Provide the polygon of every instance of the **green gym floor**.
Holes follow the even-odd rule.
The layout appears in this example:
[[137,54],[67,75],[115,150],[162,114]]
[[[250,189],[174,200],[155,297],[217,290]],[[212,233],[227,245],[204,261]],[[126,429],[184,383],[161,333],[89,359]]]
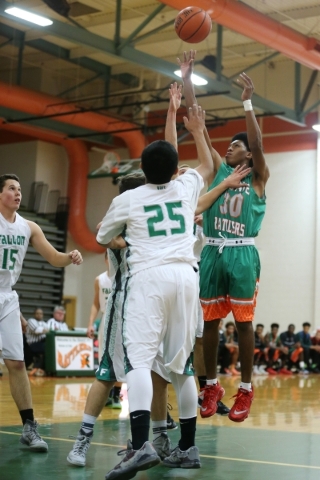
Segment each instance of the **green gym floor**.
[[[308,377],[296,377],[256,378],[256,397],[249,418],[241,424],[234,424],[225,417],[215,417],[205,420],[199,418],[196,441],[200,451],[202,468],[194,470],[169,469],[161,465],[147,471],[138,473],[137,480],[173,479],[256,480],[320,480],[320,410],[319,397],[320,375]],[[8,377],[4,376],[0,381],[0,480],[61,480],[103,480],[105,475],[121,458],[116,455],[130,437],[126,395],[125,391],[122,411],[105,409],[95,428],[94,438],[87,456],[87,465],[83,468],[75,467],[67,463],[66,458],[74,440],[67,438],[77,433],[91,379],[34,379],[32,383],[33,397],[40,427],[40,433],[49,445],[49,453],[31,453],[19,443],[21,428],[16,410],[9,393]],[[238,379],[222,377],[221,382],[226,390],[225,403],[231,405],[230,397],[234,394],[238,383]],[[172,415],[177,420],[177,413],[174,394],[170,389],[170,400],[173,406]],[[176,443],[179,437],[179,430],[169,432],[172,443]]]

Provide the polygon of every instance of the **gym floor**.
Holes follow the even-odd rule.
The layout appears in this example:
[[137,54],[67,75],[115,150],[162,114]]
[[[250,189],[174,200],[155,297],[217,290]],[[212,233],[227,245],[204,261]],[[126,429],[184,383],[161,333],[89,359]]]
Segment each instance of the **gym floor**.
[[[200,470],[169,469],[161,465],[147,471],[138,473],[137,480],[175,479],[254,480],[269,480],[273,478],[287,480],[320,480],[320,404],[319,399],[320,375],[292,376],[254,377],[255,398],[249,418],[241,424],[231,423],[227,417],[215,416],[205,420],[198,417],[196,443],[199,448],[202,465]],[[95,427],[94,438],[87,456],[87,465],[83,469],[67,464],[66,457],[74,441],[68,437],[77,435],[87,395],[92,379],[74,378],[31,378],[32,390],[36,418],[40,425],[40,433],[49,445],[49,453],[31,453],[19,443],[21,428],[20,418],[10,395],[8,377],[6,373],[0,380],[0,480],[64,479],[69,480],[103,480],[105,475],[121,458],[116,453],[124,447],[130,435],[128,416],[128,406],[125,386],[123,387],[124,397],[121,410],[105,408]],[[231,398],[236,392],[239,381],[236,377],[220,377],[220,381],[226,391],[224,402],[229,406],[233,405]],[[179,420],[174,392],[170,386],[169,401],[173,408],[170,413],[174,419]],[[179,430],[168,432],[174,446],[179,438]]]

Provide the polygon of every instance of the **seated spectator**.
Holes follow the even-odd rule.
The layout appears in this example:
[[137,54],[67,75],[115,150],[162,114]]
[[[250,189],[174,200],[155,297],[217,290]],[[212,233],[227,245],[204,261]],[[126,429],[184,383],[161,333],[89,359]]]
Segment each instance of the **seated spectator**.
[[[319,355],[317,351],[318,349],[317,345],[312,345],[311,337],[309,332],[311,325],[309,322],[303,322],[303,330],[297,335],[299,335],[301,347],[303,348],[303,360],[304,366],[302,363],[300,367],[304,374],[310,371],[313,371],[312,367],[310,364],[311,360],[312,362],[311,355],[314,350],[316,355]],[[316,369],[317,371],[314,373],[319,373],[317,366]]]
[[237,336],[235,328],[235,324],[232,322],[228,322],[226,325],[225,335],[224,333],[225,342],[221,349],[221,369],[220,373],[224,374],[239,375],[241,374],[236,370],[236,365],[238,360],[239,354],[239,350],[237,340]]
[[47,323],[48,327],[49,330],[62,331],[69,331],[68,325],[65,322],[65,310],[63,306],[56,306],[54,309],[53,314],[53,318],[49,319]]
[[315,373],[320,373],[320,327],[318,327],[316,331],[312,337],[311,338],[312,347],[310,347],[311,351],[310,350],[312,365],[312,372]]
[[298,362],[303,362],[303,348],[301,347],[299,335],[294,334],[295,328],[294,324],[290,324],[287,331],[280,334],[280,355],[282,362],[282,367],[279,372],[280,373],[288,375],[292,375],[291,367]]
[[45,353],[45,345],[46,333],[49,331],[47,323],[43,319],[43,310],[40,308],[36,308],[34,312],[34,318],[28,319],[26,333],[26,340],[28,345],[30,349],[33,354],[33,368],[29,374],[30,375],[41,376],[45,375],[44,365]]
[[278,334],[279,328],[279,324],[273,323],[271,326],[271,332],[266,334],[264,338],[265,348],[266,346],[266,352],[265,356],[267,364],[266,372],[271,375],[276,375],[278,372],[274,367],[279,358],[280,350],[279,351],[280,344],[280,340]]
[[255,348],[254,349],[254,355],[253,374],[266,375],[268,374],[265,370],[264,359],[266,353],[264,339],[263,335],[264,325],[262,324],[257,324],[254,333]]

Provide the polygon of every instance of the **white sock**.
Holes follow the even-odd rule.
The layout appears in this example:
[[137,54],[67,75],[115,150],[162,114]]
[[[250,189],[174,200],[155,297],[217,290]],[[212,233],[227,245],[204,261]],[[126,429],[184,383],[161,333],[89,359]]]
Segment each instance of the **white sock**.
[[83,414],[82,424],[81,425],[81,429],[87,436],[91,436],[93,433],[94,424],[95,424],[97,417],[92,416],[87,414]]
[[153,439],[154,440],[160,436],[163,433],[167,435],[167,420],[165,419],[166,420],[156,421],[152,421]]
[[251,383],[247,383],[241,382],[240,384],[240,388],[250,391],[252,391],[252,385]]
[[208,380],[207,378],[206,382],[206,385],[216,385],[218,381],[216,377],[215,379],[210,379]]
[[300,361],[299,364],[300,369],[304,370],[305,366],[305,365],[304,361]]

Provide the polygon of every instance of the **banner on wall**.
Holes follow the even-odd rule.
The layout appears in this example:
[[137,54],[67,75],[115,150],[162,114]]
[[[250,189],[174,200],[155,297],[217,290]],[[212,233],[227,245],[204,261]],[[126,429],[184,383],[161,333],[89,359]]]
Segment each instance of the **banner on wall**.
[[76,370],[81,371],[94,370],[93,341],[92,339],[86,337],[62,336],[55,336],[56,371],[74,371]]

